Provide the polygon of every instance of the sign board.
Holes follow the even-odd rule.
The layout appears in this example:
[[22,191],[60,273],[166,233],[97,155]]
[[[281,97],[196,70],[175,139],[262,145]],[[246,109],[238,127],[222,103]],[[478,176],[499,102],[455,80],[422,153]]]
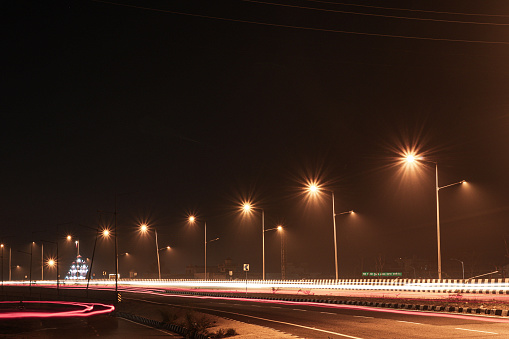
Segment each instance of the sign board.
[[362,272],[362,276],[364,277],[368,276],[369,277],[398,277],[402,276],[402,272]]
[[249,271],[249,264],[243,264],[243,270],[245,271]]

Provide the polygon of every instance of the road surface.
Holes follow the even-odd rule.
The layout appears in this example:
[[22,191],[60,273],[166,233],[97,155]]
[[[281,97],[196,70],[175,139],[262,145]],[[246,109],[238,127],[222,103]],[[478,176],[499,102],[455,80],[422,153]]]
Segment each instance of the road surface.
[[191,308],[201,312],[213,314],[253,324],[265,326],[303,338],[509,338],[509,318],[404,310],[377,308],[349,305],[309,303],[305,302],[287,302],[263,300],[255,301],[250,299],[207,297],[184,295],[175,295],[168,293],[132,293],[123,291],[124,298],[132,300],[141,300],[157,305],[164,304]]

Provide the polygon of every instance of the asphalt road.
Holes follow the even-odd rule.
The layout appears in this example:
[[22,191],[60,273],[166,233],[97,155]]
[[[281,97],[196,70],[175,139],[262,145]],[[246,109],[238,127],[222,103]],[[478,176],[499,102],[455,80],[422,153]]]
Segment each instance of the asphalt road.
[[164,304],[187,307],[203,312],[218,315],[245,322],[272,328],[303,338],[509,338],[509,318],[405,310],[387,309],[348,305],[270,301],[266,300],[255,301],[246,299],[236,299],[158,293],[152,294],[124,292],[123,297],[129,299],[142,300],[155,304]]
[[59,338],[66,339],[71,338],[75,339],[84,338],[102,338],[115,339],[138,338],[159,338],[163,337],[176,338],[183,338],[182,336],[163,330],[136,323],[129,320],[104,315],[87,318],[70,318],[32,319],[6,320],[0,321],[0,338]]

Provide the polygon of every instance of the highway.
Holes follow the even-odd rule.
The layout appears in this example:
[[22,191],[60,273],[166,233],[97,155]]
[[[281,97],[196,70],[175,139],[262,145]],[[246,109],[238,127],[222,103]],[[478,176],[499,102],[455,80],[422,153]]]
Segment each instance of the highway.
[[253,324],[269,327],[302,338],[509,338],[509,318],[406,310],[388,309],[349,305],[311,303],[307,302],[287,302],[267,300],[197,296],[150,292],[145,293],[124,291],[123,296],[128,299],[148,302],[156,305],[161,304],[191,308],[201,312],[217,315]]

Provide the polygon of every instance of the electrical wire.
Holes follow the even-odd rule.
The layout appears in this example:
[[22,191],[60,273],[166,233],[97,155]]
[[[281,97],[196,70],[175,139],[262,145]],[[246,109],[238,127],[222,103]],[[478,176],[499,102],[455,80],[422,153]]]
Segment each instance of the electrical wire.
[[498,17],[509,18],[509,15],[499,14],[491,14],[471,13],[457,12],[437,11],[417,9],[401,8],[387,7],[367,5],[347,3],[336,2],[316,0],[301,0],[304,1],[337,5],[358,7],[365,8],[370,8],[386,10],[401,11],[417,12],[424,13],[443,14],[452,15],[475,16]]
[[406,17],[400,16],[358,12],[338,10],[310,7],[301,6],[285,4],[264,1],[252,0],[241,0],[239,1],[253,3],[276,6],[293,8],[326,12],[359,15],[364,16],[368,16],[388,18],[392,19],[415,20],[419,21],[442,22],[446,23],[469,24],[482,25],[505,26],[509,26],[509,23],[480,22],[476,21],[464,21],[454,20],[436,19],[428,18]]
[[478,40],[456,39],[424,37],[375,33],[361,32],[343,30],[339,30],[311,27],[299,26],[262,22],[247,20],[228,18],[198,14],[159,9],[134,5],[113,2],[101,0],[91,0],[89,1],[112,5],[132,8],[172,14],[202,18],[218,20],[232,22],[252,24],[274,27],[294,29],[314,31],[318,32],[337,33],[367,36],[394,38],[413,40],[432,41],[454,42],[467,43],[472,43],[496,45],[509,45],[509,41],[494,41]]

